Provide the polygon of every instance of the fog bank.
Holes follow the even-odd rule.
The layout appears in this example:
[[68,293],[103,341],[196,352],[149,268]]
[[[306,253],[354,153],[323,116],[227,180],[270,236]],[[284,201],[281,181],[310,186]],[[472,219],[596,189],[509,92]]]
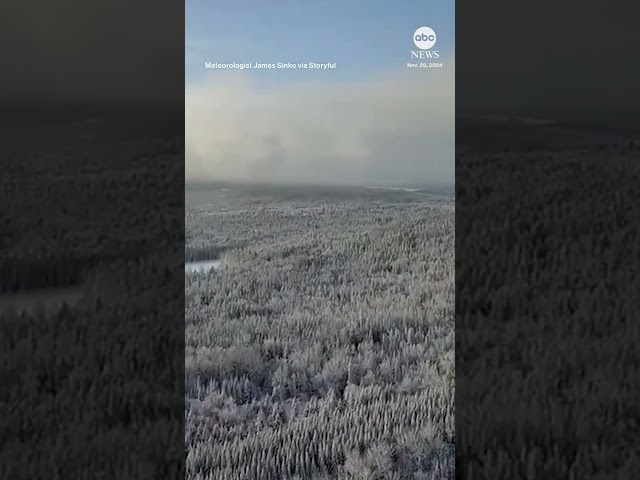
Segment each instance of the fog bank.
[[186,149],[185,176],[187,181],[247,181],[377,185],[422,184],[454,185],[455,82],[454,58],[443,59],[444,68],[407,69],[401,73],[357,83],[310,83],[264,87],[244,72],[211,75],[209,81],[186,89],[185,107]]

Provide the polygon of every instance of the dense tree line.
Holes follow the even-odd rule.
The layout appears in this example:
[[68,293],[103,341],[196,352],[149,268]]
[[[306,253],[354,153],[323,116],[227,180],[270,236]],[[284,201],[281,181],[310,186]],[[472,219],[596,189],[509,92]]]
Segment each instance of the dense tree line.
[[402,193],[377,193],[374,198],[324,198],[278,197],[277,189],[269,195],[212,197],[209,202],[193,206],[186,211],[187,249],[228,244],[232,239],[245,245],[222,253],[223,270],[185,277],[186,396],[186,439],[188,479],[375,479],[453,478],[454,438],[454,333],[453,329],[454,269],[454,210],[452,201],[433,202],[424,197]]
[[29,259],[17,260],[5,258],[0,259],[0,293],[4,294],[28,290],[61,287],[76,285],[82,282],[84,267],[83,262],[73,258],[57,258],[41,260]]
[[233,247],[221,245],[204,245],[206,246],[189,247],[185,248],[185,263],[212,260],[218,259],[224,252]]
[[106,266],[125,258],[140,259],[141,250],[131,247],[122,250],[119,254],[106,252],[100,255],[64,254],[40,257],[34,256],[19,258],[0,258],[0,293],[7,294],[18,293],[33,290],[53,289],[84,284],[87,278],[91,276],[96,270],[102,271],[102,266]]

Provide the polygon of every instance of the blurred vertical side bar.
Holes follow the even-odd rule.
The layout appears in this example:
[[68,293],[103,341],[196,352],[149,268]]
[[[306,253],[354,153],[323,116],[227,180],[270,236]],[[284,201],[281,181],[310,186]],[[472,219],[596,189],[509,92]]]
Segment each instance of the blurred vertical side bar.
[[10,0],[0,5],[0,57],[3,61],[0,82],[0,350],[0,478],[22,479],[81,478],[182,478],[184,474],[184,362],[183,285],[182,274],[184,234],[184,5],[144,0],[133,5],[120,0],[109,2],[63,0],[54,4]]
[[640,126],[640,64],[630,61],[628,46],[634,43],[636,13],[628,2],[552,2],[518,3],[496,0],[489,3],[457,2],[456,228],[456,417],[457,479],[564,479],[637,478],[640,474],[640,459],[637,454],[639,412],[634,392],[638,390],[638,297],[635,282],[640,267],[638,253]]

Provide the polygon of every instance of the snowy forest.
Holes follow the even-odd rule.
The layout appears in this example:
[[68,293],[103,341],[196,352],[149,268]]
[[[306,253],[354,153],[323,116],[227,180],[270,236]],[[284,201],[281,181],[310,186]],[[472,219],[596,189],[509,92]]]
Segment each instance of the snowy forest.
[[185,275],[186,407],[186,431],[187,479],[228,479],[446,479],[454,476],[454,200],[414,190],[394,191],[360,189],[224,188],[200,186],[187,191],[185,261],[220,260],[220,268]]

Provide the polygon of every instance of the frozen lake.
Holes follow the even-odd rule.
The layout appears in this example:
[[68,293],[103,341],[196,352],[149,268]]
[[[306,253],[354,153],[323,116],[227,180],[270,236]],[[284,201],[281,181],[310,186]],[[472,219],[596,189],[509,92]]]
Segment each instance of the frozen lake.
[[25,312],[28,314],[36,314],[41,310],[48,314],[54,314],[61,308],[63,304],[73,307],[79,303],[82,298],[84,293],[82,287],[67,287],[69,288],[49,289],[35,290],[0,296],[0,312]]
[[217,270],[221,268],[221,264],[220,260],[209,260],[205,261],[190,262],[185,263],[185,273],[203,273],[207,272],[211,270]]

